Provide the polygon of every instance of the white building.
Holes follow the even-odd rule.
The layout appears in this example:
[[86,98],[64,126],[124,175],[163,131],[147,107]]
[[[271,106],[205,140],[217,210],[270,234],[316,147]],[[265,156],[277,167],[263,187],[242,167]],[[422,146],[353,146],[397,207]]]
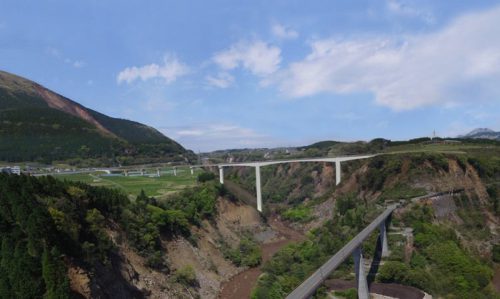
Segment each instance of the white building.
[[12,174],[20,175],[21,173],[21,171],[20,166],[15,166],[11,167],[11,170]]
[[19,175],[21,174],[21,170],[19,166],[14,166],[12,167],[8,167],[0,168],[0,173],[14,174]]

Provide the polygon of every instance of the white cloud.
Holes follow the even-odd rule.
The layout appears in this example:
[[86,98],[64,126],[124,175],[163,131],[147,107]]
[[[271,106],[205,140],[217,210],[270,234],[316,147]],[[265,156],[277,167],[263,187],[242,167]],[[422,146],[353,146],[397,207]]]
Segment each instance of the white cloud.
[[361,39],[325,39],[312,42],[310,54],[302,60],[291,64],[273,77],[274,83],[278,85],[282,93],[291,97],[304,97],[326,92],[339,94],[361,92],[369,92],[374,94],[376,103],[398,110],[406,110],[428,105],[452,106],[458,103],[486,100],[500,96],[500,36],[497,28],[500,28],[500,6],[489,11],[462,16],[437,32],[421,35],[408,36],[399,39],[393,37]]
[[144,102],[144,106],[143,106],[146,111],[151,112],[161,113],[170,112],[177,106],[175,103],[158,98],[152,98]]
[[274,24],[271,29],[272,34],[278,38],[283,39],[295,39],[299,36],[298,32],[290,28],[288,28],[280,24]]
[[234,81],[234,77],[228,73],[226,72],[221,72],[215,76],[206,76],[206,81],[207,81],[209,85],[220,88],[227,88],[232,85]]
[[420,9],[415,7],[409,3],[404,2],[399,0],[387,0],[387,8],[391,13],[405,17],[411,17],[418,18],[429,24],[435,23],[435,19],[433,14],[423,9]]
[[266,76],[275,72],[279,69],[279,65],[281,61],[281,49],[275,46],[270,45],[262,41],[255,41],[253,42],[240,42],[231,46],[229,49],[215,54],[213,60],[219,67],[225,70],[231,70],[240,66],[248,70],[258,76]]
[[134,81],[138,79],[144,81],[155,78],[162,78],[167,84],[175,81],[176,79],[189,73],[189,67],[180,61],[173,55],[165,55],[162,66],[155,63],[139,67],[128,67],[119,73],[117,77],[117,83],[125,82],[129,84]]
[[257,147],[267,147],[276,146],[279,141],[266,135],[260,134],[251,129],[229,124],[212,124],[200,124],[192,126],[160,128],[161,132],[177,141],[187,148],[197,151],[211,151],[221,149]]

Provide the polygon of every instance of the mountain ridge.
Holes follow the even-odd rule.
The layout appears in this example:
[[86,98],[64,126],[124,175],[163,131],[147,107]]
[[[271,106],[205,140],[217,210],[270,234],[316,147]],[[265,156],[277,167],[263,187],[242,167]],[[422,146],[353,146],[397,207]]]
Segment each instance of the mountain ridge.
[[467,133],[468,134],[458,136],[458,138],[466,138],[479,139],[483,139],[500,140],[500,132],[497,132],[488,128],[477,128]]
[[[134,121],[111,117],[88,108],[35,82],[4,71],[0,71],[0,121],[2,125],[0,132],[0,160],[9,161],[42,161],[49,162],[61,160],[88,159],[101,160],[105,164],[122,163],[127,164],[131,163],[179,161],[187,161],[194,158],[194,153],[185,149],[178,143],[151,127]],[[21,148],[21,153],[16,150]]]

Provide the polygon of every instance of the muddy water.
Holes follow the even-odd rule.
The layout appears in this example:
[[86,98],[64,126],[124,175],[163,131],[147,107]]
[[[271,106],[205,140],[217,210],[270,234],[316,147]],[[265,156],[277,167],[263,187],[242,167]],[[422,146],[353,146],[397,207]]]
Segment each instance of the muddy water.
[[[250,298],[251,292],[256,283],[258,278],[262,273],[261,267],[254,267],[246,270],[233,277],[227,282],[222,285],[222,289],[219,295],[219,299],[239,299]],[[301,241],[305,239],[303,235],[289,228],[276,218],[272,218],[269,222],[269,224],[273,229],[279,233],[282,238],[276,241],[264,244],[261,245],[263,264],[271,258],[281,248],[288,244]]]

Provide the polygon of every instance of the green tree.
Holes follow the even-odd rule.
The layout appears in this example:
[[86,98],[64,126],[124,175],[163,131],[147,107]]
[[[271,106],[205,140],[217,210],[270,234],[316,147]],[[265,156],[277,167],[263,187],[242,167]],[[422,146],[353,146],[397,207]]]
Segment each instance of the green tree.
[[64,264],[60,258],[60,254],[56,247],[54,247],[49,251],[45,246],[42,258],[42,274],[45,284],[46,292],[44,295],[44,299],[60,299],[69,298],[69,282],[68,278],[66,274],[66,268]]

